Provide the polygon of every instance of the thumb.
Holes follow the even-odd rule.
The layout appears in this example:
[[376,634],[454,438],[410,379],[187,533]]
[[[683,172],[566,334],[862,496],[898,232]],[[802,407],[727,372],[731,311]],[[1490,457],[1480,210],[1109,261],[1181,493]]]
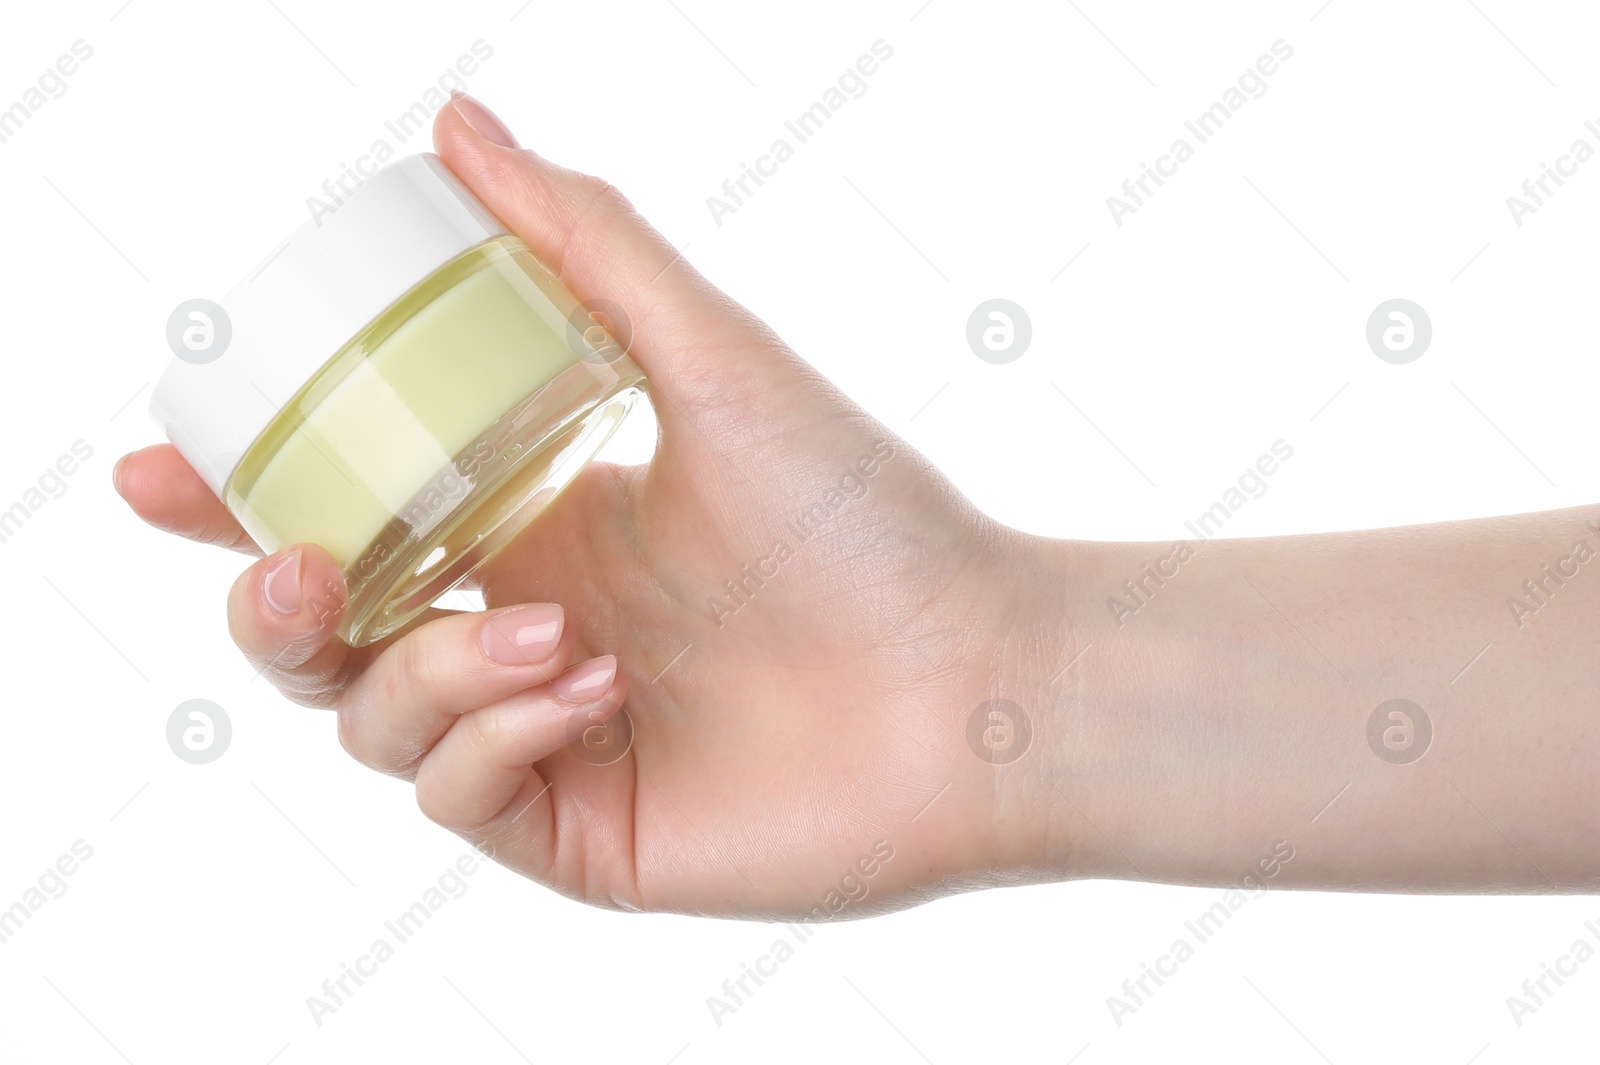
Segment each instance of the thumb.
[[696,435],[720,436],[732,429],[739,410],[749,411],[762,393],[795,370],[798,361],[764,325],[700,275],[663,236],[645,221],[615,187],[596,177],[561,167],[522,147],[492,112],[470,97],[457,93],[435,119],[434,140],[439,156],[474,193],[582,301],[606,299],[621,307],[632,325],[629,352],[650,379],[664,439],[688,442]]

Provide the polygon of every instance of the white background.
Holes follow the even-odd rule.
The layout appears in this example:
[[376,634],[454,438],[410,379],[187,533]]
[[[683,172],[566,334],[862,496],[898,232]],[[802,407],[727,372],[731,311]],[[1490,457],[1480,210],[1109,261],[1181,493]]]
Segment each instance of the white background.
[[[1590,963],[1519,1029],[1504,1001],[1600,918],[1596,899],[1396,897],[1274,892],[1251,904],[1120,1028],[1105,1003],[1220,893],[1131,883],[1082,883],[958,896],[885,918],[822,927],[746,1006],[716,1026],[704,1001],[775,938],[759,924],[593,912],[491,866],[319,1028],[305,1003],[467,848],[418,814],[408,786],[358,767],[338,748],[331,715],[291,706],[248,669],[224,630],[224,593],[244,559],[146,529],[110,491],[115,457],[156,438],[143,412],[175,304],[225,291],[307,214],[305,203],[481,37],[495,50],[468,87],[544,155],[610,178],[697,264],[1002,521],[1058,537],[1170,539],[1280,436],[1296,454],[1226,530],[1232,536],[1390,525],[1576,505],[1594,500],[1596,160],[1518,228],[1505,201],[1600,117],[1596,13],[1586,5],[1341,0],[1218,5],[815,0],[783,7],[722,1],[368,3],[103,1],[9,4],[0,43],[0,108],[12,103],[79,38],[95,53],[0,151],[0,287],[6,338],[0,508],[11,505],[79,438],[94,456],[0,551],[6,606],[0,908],[13,903],[80,838],[94,854],[0,951],[0,1053],[9,1061],[131,1062],[540,1061],[1170,1061],[1195,1057],[1304,1062],[1573,1060],[1593,1045],[1600,963]],[[705,202],[881,37],[895,53],[825,128],[719,228]],[[1115,226],[1105,202],[1281,37],[1295,54],[1145,207]],[[1433,319],[1433,346],[1409,366],[1380,362],[1363,338],[1371,309],[1394,296],[1417,300]],[[167,749],[164,724],[177,703],[200,696],[226,707],[235,735],[219,762],[193,767]],[[966,347],[968,312],[997,295],[1027,308],[1034,340],[1019,361],[991,366]],[[640,459],[652,435],[641,419],[610,457]],[[1400,808],[1373,832],[1406,833]],[[1507,622],[1482,618],[1487,643]]]

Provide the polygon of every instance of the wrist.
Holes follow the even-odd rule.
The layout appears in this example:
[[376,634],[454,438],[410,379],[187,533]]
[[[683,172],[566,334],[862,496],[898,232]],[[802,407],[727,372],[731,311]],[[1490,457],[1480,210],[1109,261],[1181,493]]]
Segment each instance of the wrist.
[[[1221,758],[1236,738],[1205,697],[1228,671],[1219,661],[1228,620],[1209,611],[1195,612],[1184,596],[1161,605],[1151,569],[1170,553],[1169,544],[1053,540],[1015,534],[1005,553],[1005,623],[995,629],[994,697],[1014,702],[1028,732],[1026,752],[1004,752],[990,770],[995,805],[994,874],[999,882],[1046,882],[1073,879],[1134,879],[1190,882],[1201,874],[1183,842],[1188,825],[1215,796],[1192,794],[1188,805],[1171,800],[1177,780],[1193,774],[1191,743],[1210,748]],[[1133,615],[1124,609],[1129,602],[1163,606]],[[1131,581],[1147,591],[1135,596],[1124,586]]]
[[966,633],[962,667],[941,693],[953,787],[936,805],[947,806],[939,818],[918,817],[920,828],[935,820],[945,854],[937,864],[945,876],[987,886],[1083,879],[1137,879],[1192,882],[1206,874],[1185,841],[1203,805],[1220,797],[1192,794],[1189,807],[1171,799],[1181,779],[1195,777],[1189,745],[1200,744],[1222,758],[1234,731],[1206,700],[1228,671],[1218,660],[1227,621],[1167,591],[1168,602],[1132,618],[1113,612],[1107,601],[1126,597],[1122,585],[1168,549],[1166,544],[1051,540],[995,525],[967,558],[962,580],[949,589],[947,627]]
[[962,730],[960,755],[971,764],[974,807],[988,806],[987,873],[996,884],[1051,882],[1067,879],[1136,875],[1096,827],[1097,816],[1085,813],[1087,801],[1112,783],[1105,769],[1118,761],[1107,735],[1102,661],[1110,641],[1103,622],[1091,612],[1098,600],[1087,591],[1097,586],[1117,545],[1044,539],[1006,529],[985,556],[990,563],[983,579],[994,592],[983,643],[972,674],[976,680],[958,724]]
[[1191,884],[1226,884],[1277,846],[1347,780],[1328,775],[1322,751],[1352,693],[1327,658],[1261,594],[1251,576],[1273,588],[1275,571],[1289,558],[1269,541],[1133,542],[1042,541],[1032,550],[1040,584],[1019,601],[1039,661],[1031,687],[1037,703],[1027,794],[1031,818],[1013,829],[1009,854],[1037,879],[1122,879]]

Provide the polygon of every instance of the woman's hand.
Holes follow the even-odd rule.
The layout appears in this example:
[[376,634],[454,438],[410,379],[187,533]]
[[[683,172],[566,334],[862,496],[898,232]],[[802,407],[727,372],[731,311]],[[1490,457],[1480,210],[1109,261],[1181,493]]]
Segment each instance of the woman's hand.
[[[758,320],[704,280],[611,186],[524,151],[482,106],[460,97],[437,116],[434,142],[449,167],[583,299],[610,298],[632,316],[632,354],[648,375],[661,430],[657,454],[647,467],[592,466],[476,579],[490,608],[485,614],[432,611],[424,622],[371,647],[351,649],[334,636],[345,596],[334,561],[315,545],[298,545],[249,567],[229,594],[229,625],[242,651],[291,700],[337,710],[340,741],[363,764],[414,782],[421,810],[522,873],[581,901],[623,908],[752,917],[861,916],[957,890],[1027,877],[1039,854],[1035,813],[1049,806],[1048,774],[982,759],[969,744],[968,720],[990,698],[1032,704],[1072,652],[1061,648],[1059,554],[982,516],[929,464],[825,381]],[[253,553],[254,545],[171,446],[160,445],[128,455],[117,470],[118,489],[144,520],[176,534]],[[627,753],[613,764],[581,739],[596,727],[613,752],[633,734]]]

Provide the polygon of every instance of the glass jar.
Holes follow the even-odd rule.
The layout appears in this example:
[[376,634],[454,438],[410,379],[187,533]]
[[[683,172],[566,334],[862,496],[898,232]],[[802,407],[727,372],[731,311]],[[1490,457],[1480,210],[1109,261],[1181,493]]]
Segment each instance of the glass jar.
[[405,624],[504,547],[593,458],[646,388],[644,376],[626,352],[631,335],[622,311],[604,300],[583,304],[430,153],[398,160],[374,174],[335,210],[305,224],[218,305],[199,300],[178,309],[167,331],[176,356],[156,386],[150,411],[170,439],[264,552],[307,541],[327,549],[344,571],[349,597],[339,635],[353,646],[374,642]]

